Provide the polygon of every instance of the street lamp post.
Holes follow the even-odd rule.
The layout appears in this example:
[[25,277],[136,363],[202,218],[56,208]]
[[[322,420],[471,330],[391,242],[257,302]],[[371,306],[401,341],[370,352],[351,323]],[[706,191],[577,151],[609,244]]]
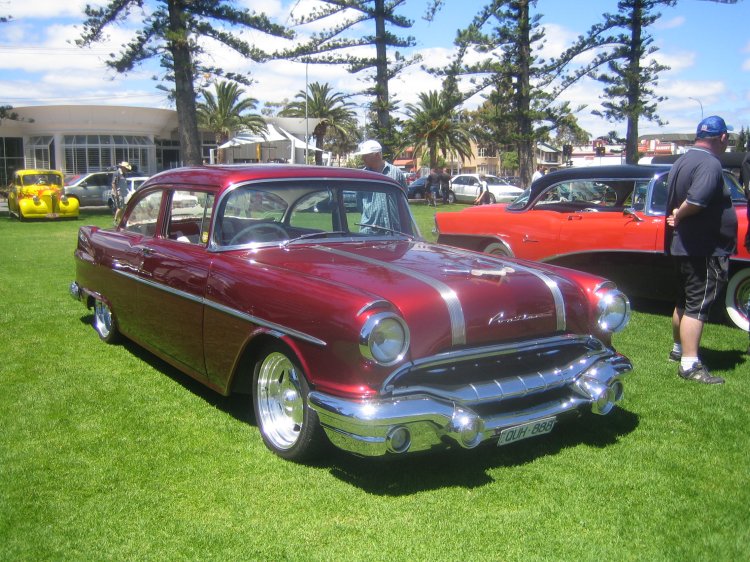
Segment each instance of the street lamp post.
[[701,110],[701,121],[703,120],[704,116],[703,106],[701,101],[698,98],[692,97],[687,98],[697,102],[700,106]]

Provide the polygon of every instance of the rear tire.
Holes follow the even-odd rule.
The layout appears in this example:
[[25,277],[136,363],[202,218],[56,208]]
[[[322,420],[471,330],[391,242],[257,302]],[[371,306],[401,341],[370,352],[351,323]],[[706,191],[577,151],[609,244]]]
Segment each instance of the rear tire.
[[276,454],[285,459],[300,462],[314,458],[320,451],[325,439],[317,414],[308,404],[309,387],[303,372],[290,351],[280,343],[274,343],[265,348],[254,368],[253,385],[253,398],[256,421],[265,445]]
[[115,318],[110,308],[105,302],[100,299],[96,299],[94,306],[94,315],[93,326],[102,341],[111,344],[116,343],[119,339],[119,333]]

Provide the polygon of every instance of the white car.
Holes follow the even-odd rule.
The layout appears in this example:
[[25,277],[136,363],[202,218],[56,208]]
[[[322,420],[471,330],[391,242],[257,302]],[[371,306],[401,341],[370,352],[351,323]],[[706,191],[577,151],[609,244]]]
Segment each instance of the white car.
[[124,199],[124,203],[127,203],[132,196],[150,176],[133,176],[131,177],[126,177],[127,186],[126,189],[126,194]]
[[451,189],[457,202],[464,202],[473,203],[482,191],[488,188],[490,193],[489,198],[489,203],[506,202],[510,202],[516,199],[523,191],[521,188],[512,185],[493,175],[483,174],[460,174],[452,178],[451,185]]

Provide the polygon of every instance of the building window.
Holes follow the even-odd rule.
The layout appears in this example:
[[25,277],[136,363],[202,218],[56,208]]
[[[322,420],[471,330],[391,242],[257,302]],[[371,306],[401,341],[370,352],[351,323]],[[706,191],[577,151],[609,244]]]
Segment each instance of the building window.
[[118,163],[122,161],[128,161],[134,169],[146,174],[152,167],[148,160],[148,151],[155,146],[148,137],[142,136],[116,135],[70,135],[64,137],[64,159],[63,170],[66,175],[71,175],[111,169]]
[[0,137],[0,186],[7,186],[10,182],[14,172],[24,168],[23,139],[14,137]]
[[50,146],[54,138],[50,136],[40,136],[38,137],[30,137],[28,141],[25,145],[25,167],[29,169],[35,168],[38,169],[51,169],[52,167]]

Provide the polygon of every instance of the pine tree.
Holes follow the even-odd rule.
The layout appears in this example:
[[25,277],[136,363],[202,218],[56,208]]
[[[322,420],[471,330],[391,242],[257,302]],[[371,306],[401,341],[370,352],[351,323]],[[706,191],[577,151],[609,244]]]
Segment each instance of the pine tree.
[[266,16],[232,8],[230,0],[112,0],[103,7],[86,6],[83,33],[76,43],[83,47],[101,41],[108,26],[117,25],[137,9],[142,12],[142,26],[116,56],[115,54],[106,64],[118,72],[126,73],[147,60],[156,57],[165,71],[164,80],[170,83],[179,119],[179,132],[184,161],[188,164],[202,164],[202,153],[196,113],[196,91],[195,78],[205,73],[247,83],[246,77],[224,72],[221,68],[202,63],[201,37],[209,37],[236,51],[251,61],[260,62],[269,59],[269,54],[226,31],[226,26],[238,26],[273,36],[290,38],[294,35],[282,26],[272,24]]
[[[366,89],[364,93],[375,97],[371,107],[375,119],[369,128],[373,137],[379,140],[384,149],[384,155],[389,158],[393,156],[393,151],[397,141],[391,112],[396,104],[390,96],[388,82],[405,67],[416,62],[419,58],[408,58],[395,51],[389,56],[389,50],[414,46],[416,40],[411,36],[402,37],[391,32],[390,28],[408,29],[412,27],[413,21],[398,14],[398,10],[407,0],[321,0],[322,6],[297,19],[299,25],[325,21],[337,21],[332,27],[314,35],[310,43],[284,54],[284,58],[295,57],[305,62],[323,64],[345,64],[350,72],[355,74],[374,70],[373,87]],[[374,27],[374,34],[360,35],[347,35],[348,30],[370,21]],[[358,56],[350,53],[344,54],[341,50],[374,46],[374,55]],[[443,0],[430,0],[433,14]],[[345,19],[335,20],[343,15]]]
[[[449,68],[437,71],[441,75],[471,77],[472,89],[463,95],[467,97],[482,92],[493,107],[491,127],[498,131],[506,131],[507,141],[517,147],[520,175],[524,185],[530,184],[534,166],[535,142],[546,137],[561,124],[568,123],[567,117],[573,110],[568,102],[558,102],[561,93],[594,68],[589,63],[572,72],[567,71],[570,62],[584,52],[597,46],[595,41],[582,40],[555,59],[546,61],[537,55],[544,42],[544,33],[539,24],[541,14],[531,14],[531,7],[537,4],[536,0],[493,0],[479,11],[468,28],[459,31],[455,42],[458,48],[456,57]],[[465,62],[470,54],[480,54],[483,58],[474,64]]]
[[596,79],[604,84],[602,110],[594,113],[614,122],[627,121],[625,156],[627,163],[634,164],[638,162],[638,125],[640,117],[664,125],[657,112],[657,105],[667,98],[655,93],[658,82],[659,73],[670,68],[648,58],[658,50],[646,29],[656,22],[662,15],[654,10],[661,6],[673,6],[677,0],[619,0],[617,14],[603,13],[603,23],[593,26],[589,33],[605,50],[597,59],[597,63],[607,65],[608,70],[597,75]]

